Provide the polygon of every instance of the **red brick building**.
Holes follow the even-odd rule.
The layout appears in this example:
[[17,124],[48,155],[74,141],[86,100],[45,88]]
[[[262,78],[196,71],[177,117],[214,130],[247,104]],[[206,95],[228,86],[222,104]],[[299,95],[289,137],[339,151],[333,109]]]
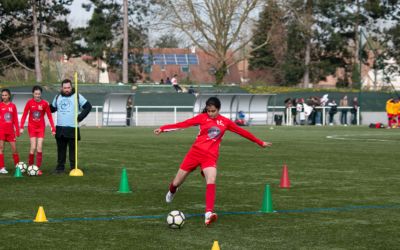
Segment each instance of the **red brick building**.
[[[145,69],[144,79],[149,79],[155,82],[160,82],[161,78],[165,81],[167,77],[172,78],[173,74],[177,74],[179,82],[183,82],[187,79],[197,84],[208,84],[215,83],[214,73],[215,71],[216,60],[211,56],[199,49],[160,48],[156,48],[152,49],[146,49],[144,52],[144,59],[148,65]],[[224,83],[235,83],[239,84],[241,81],[238,66],[239,65],[235,64],[229,67],[228,72],[224,79]]]

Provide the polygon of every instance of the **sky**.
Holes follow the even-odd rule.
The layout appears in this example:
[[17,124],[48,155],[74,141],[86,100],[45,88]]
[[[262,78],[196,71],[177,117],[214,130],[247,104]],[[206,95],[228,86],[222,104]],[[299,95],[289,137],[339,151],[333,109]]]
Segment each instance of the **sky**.
[[88,3],[91,1],[85,0],[74,0],[71,6],[69,7],[71,11],[70,16],[69,14],[68,20],[73,28],[79,27],[86,26],[87,22],[90,18],[91,16],[91,12],[87,12],[81,7],[82,3]]

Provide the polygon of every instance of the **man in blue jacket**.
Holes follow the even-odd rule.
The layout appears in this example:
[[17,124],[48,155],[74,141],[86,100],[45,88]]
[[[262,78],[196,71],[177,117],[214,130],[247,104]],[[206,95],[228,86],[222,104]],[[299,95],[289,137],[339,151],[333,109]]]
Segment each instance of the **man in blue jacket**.
[[[72,170],[75,166],[75,128],[79,122],[81,122],[90,112],[93,106],[80,94],[78,94],[78,109],[81,110],[76,119],[75,108],[75,90],[72,86],[72,80],[66,79],[62,81],[60,94],[57,94],[51,103],[50,108],[53,113],[57,111],[56,134],[55,136],[57,144],[57,166],[53,173],[59,174],[64,173],[65,167],[67,147],[69,147],[69,155],[70,169]],[[79,125],[78,128],[78,140],[80,140],[80,136]]]

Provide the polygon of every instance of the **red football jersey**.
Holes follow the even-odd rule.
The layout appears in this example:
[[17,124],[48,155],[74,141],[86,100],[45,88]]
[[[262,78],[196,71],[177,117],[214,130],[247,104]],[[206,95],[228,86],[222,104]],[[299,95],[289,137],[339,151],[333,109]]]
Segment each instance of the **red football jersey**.
[[50,107],[48,102],[44,100],[42,100],[38,102],[36,101],[32,98],[32,99],[28,100],[24,109],[23,115],[22,115],[20,127],[23,128],[25,123],[26,118],[29,111],[29,115],[28,126],[30,128],[36,129],[43,130],[45,129],[45,121],[44,117],[46,112],[49,122],[50,122],[51,130],[55,131],[53,119],[51,114]]
[[254,142],[261,146],[263,145],[263,141],[254,136],[253,134],[243,129],[237,125],[229,119],[219,114],[216,118],[210,118],[207,113],[203,113],[196,116],[185,121],[174,124],[164,125],[159,128],[164,132],[172,131],[174,130],[186,128],[192,126],[199,125],[200,131],[191,149],[207,154],[214,157],[218,157],[220,144],[226,130],[233,132]]
[[20,134],[18,120],[18,116],[17,109],[14,103],[10,102],[8,103],[0,102],[0,132],[1,132],[5,134],[14,134],[14,126],[15,128],[15,133],[18,137]]

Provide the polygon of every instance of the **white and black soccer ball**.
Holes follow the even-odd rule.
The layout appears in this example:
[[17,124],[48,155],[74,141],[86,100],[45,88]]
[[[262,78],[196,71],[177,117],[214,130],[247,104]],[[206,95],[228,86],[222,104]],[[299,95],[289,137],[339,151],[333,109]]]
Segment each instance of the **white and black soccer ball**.
[[27,164],[23,162],[18,162],[15,167],[20,169],[21,173],[22,173],[26,172],[27,168]]
[[170,228],[174,229],[178,229],[182,228],[185,222],[185,216],[182,212],[177,210],[174,210],[170,212],[167,217],[167,223]]
[[29,165],[31,166],[28,166],[27,170],[27,174],[30,176],[38,176],[42,174],[42,173],[38,166],[34,165]]

